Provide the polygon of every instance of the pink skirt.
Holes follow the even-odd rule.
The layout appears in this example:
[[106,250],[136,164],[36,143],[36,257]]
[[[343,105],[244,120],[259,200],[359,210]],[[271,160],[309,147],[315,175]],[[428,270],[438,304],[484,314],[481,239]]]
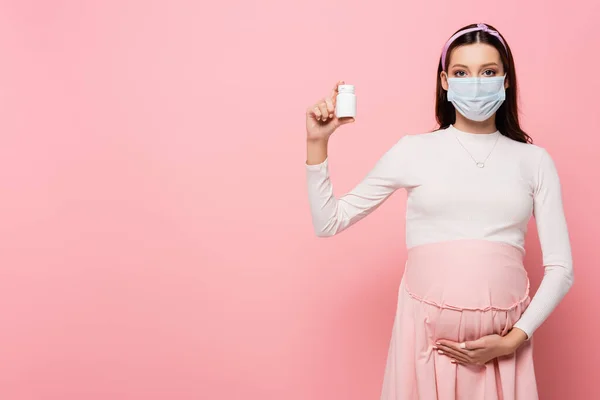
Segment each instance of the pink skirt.
[[439,354],[433,347],[439,338],[460,342],[474,340],[489,334],[506,335],[530,303],[528,276],[523,265],[523,254],[519,249],[508,244],[484,240],[467,239],[420,245],[409,249],[404,274],[400,284],[397,308],[383,381],[381,400],[538,400],[532,352],[533,339],[526,342],[513,354],[493,360],[483,366],[453,364],[449,356]]

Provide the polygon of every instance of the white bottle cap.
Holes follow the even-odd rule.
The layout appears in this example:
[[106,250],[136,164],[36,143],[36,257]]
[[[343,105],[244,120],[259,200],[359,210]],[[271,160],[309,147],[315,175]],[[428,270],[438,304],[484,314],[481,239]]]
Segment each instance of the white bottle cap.
[[348,84],[344,84],[342,85],[338,85],[338,93],[355,93],[355,89],[354,85]]

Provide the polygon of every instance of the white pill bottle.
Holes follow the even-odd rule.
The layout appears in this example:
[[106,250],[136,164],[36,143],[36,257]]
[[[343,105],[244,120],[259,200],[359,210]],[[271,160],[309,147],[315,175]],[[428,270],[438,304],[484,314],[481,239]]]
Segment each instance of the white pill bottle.
[[336,97],[336,103],[335,112],[337,118],[350,117],[356,117],[356,98],[354,85],[346,84],[338,85],[338,93]]

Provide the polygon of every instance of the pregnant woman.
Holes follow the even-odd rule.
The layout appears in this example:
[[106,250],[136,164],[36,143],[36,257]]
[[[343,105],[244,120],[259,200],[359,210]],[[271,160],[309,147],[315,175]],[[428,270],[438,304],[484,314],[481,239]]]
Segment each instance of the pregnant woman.
[[[323,237],[336,235],[370,214],[400,187],[407,191],[406,226],[407,259],[399,288],[397,305],[381,393],[381,400],[501,400],[532,400],[538,398],[532,352],[532,335],[560,302],[573,284],[571,247],[562,203],[560,180],[553,160],[545,149],[532,143],[532,139],[520,128],[517,107],[517,81],[512,53],[505,39],[495,28],[484,24],[473,24],[458,30],[443,47],[437,74],[437,92],[435,109],[439,130],[400,137],[353,189],[339,198],[335,197],[329,175],[327,149],[329,136],[341,125],[354,122],[353,118],[338,119],[334,113],[338,82],[330,95],[309,108],[306,113],[307,135],[306,175],[311,214],[316,235]],[[535,219],[542,251],[545,273],[536,295],[530,296],[530,284],[523,265],[525,233],[532,214]]]

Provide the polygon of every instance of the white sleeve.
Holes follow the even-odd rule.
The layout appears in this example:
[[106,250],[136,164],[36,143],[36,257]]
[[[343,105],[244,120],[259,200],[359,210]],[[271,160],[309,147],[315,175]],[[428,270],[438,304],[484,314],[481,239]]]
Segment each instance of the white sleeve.
[[379,160],[363,179],[349,192],[338,198],[334,197],[333,188],[329,175],[328,158],[319,164],[311,165],[305,163],[309,203],[315,234],[321,237],[332,236],[339,233],[368,215],[380,205],[394,192],[398,189],[409,185],[409,175],[412,169],[410,160],[414,155],[407,149],[407,143],[412,135],[407,135],[398,140]]
[[554,162],[546,150],[542,148],[536,187],[534,194],[534,214],[543,257],[544,276],[539,287],[526,310],[514,326],[524,331],[530,340],[533,333],[549,316],[569,290],[574,281],[570,240],[563,208],[560,180]]

